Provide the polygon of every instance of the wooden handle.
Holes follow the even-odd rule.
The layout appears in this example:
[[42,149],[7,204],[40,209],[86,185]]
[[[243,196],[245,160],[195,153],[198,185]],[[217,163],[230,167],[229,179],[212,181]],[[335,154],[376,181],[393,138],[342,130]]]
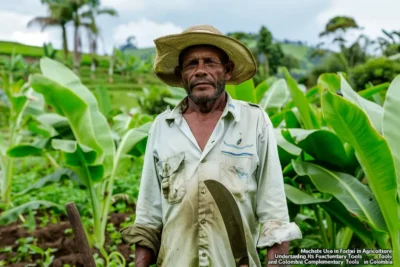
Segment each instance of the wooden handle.
[[72,227],[76,242],[82,258],[85,267],[96,267],[94,259],[92,255],[92,252],[87,239],[81,220],[80,215],[74,202],[71,202],[65,205],[70,222]]

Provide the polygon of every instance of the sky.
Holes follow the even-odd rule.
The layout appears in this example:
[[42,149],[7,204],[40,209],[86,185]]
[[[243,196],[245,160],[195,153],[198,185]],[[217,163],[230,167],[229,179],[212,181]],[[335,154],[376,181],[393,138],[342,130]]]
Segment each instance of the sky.
[[[376,38],[383,35],[381,30],[400,30],[400,0],[263,0],[175,0],[171,1],[159,0],[101,0],[102,6],[115,8],[119,13],[118,17],[103,16],[98,18],[98,23],[101,30],[101,40],[98,53],[109,53],[113,47],[123,45],[129,36],[135,36],[137,46],[141,48],[154,46],[153,40],[164,35],[178,33],[191,26],[201,24],[210,24],[226,34],[233,31],[258,32],[261,26],[266,26],[277,40],[288,40],[305,42],[310,45],[315,45],[324,40],[319,37],[329,19],[337,15],[352,16],[363,29],[347,33],[349,40],[353,40],[362,33],[371,38]],[[0,39],[41,46],[45,42],[50,42],[57,48],[61,48],[61,31],[57,28],[50,28],[42,32],[39,26],[27,27],[27,23],[34,17],[47,15],[47,8],[38,0],[0,0]],[[70,24],[68,28],[69,50],[73,48],[72,42],[73,28]],[[87,51],[86,33],[82,29],[83,47]]]

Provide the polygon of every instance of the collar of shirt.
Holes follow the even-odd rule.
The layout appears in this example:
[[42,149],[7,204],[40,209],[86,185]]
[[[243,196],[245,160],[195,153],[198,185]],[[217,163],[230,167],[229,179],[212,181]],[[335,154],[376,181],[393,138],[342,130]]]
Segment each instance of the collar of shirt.
[[[170,111],[169,115],[166,116],[166,120],[169,126],[173,122],[175,122],[179,126],[182,121],[182,111],[186,108],[188,96],[185,97],[185,98],[178,103],[172,111]],[[228,113],[232,114],[236,122],[240,123],[240,105],[238,105],[234,99],[230,96],[228,92],[226,92],[227,98],[227,103],[224,109],[223,113],[221,117],[224,118]]]

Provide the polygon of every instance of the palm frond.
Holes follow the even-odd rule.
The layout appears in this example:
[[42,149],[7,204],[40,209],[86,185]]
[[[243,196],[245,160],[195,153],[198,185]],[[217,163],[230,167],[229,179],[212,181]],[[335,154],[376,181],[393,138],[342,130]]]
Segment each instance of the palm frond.
[[52,26],[58,26],[60,25],[60,21],[58,19],[51,17],[36,17],[29,21],[27,25],[29,27],[36,25],[38,25],[40,26],[42,31],[47,27]]
[[118,16],[118,11],[112,8],[103,8],[98,10],[97,9],[97,14],[99,15],[106,14],[112,16]]

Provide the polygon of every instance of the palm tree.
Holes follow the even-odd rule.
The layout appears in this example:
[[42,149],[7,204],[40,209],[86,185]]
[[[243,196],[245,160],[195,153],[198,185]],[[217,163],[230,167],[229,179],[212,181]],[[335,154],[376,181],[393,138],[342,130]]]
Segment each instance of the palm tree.
[[45,17],[36,17],[29,21],[27,25],[29,27],[35,25],[39,25],[42,31],[49,27],[60,27],[62,32],[62,44],[65,61],[68,57],[68,46],[66,26],[68,22],[72,21],[72,14],[70,9],[66,6],[56,5],[50,1],[45,0],[41,3],[48,4],[49,8],[49,16]]
[[97,42],[100,36],[100,30],[96,21],[96,17],[100,15],[106,14],[112,16],[118,16],[117,10],[110,8],[100,8],[98,1],[94,1],[89,3],[89,7],[90,9],[82,13],[81,16],[82,20],[81,25],[87,29],[88,35],[89,46],[89,50],[92,56],[92,65],[91,69],[94,74],[95,69],[95,65],[97,50],[98,45]]

